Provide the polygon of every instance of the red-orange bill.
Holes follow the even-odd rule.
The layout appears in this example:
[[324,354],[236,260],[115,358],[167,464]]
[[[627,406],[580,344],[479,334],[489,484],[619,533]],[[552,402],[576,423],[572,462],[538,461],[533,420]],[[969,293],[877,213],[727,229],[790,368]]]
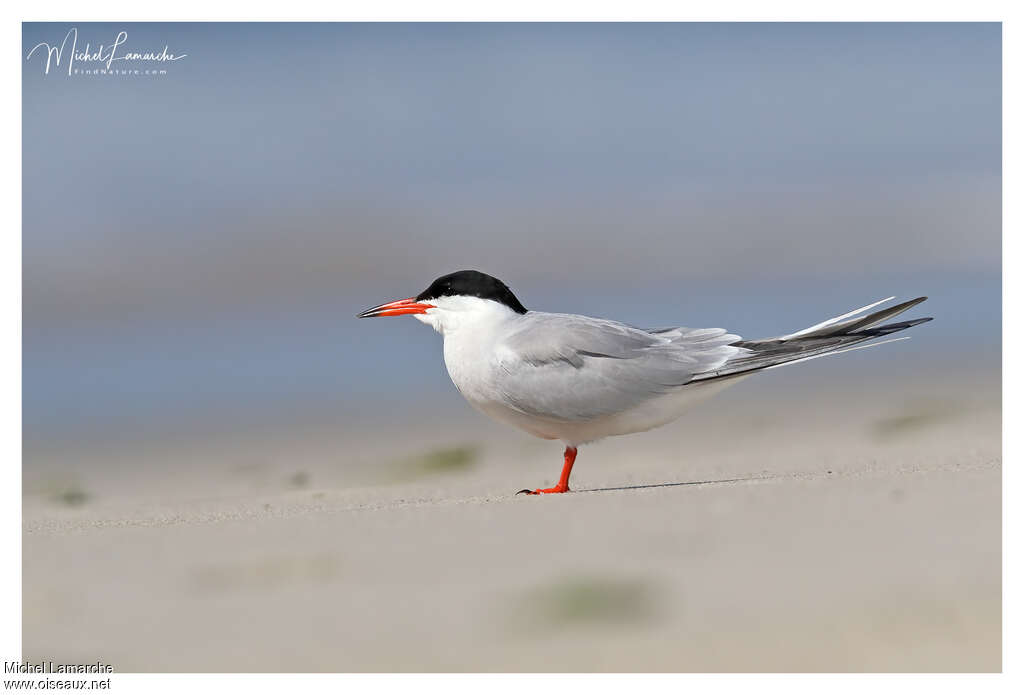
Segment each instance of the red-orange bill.
[[386,316],[397,316],[411,314],[421,314],[426,313],[427,309],[434,308],[434,305],[418,302],[415,297],[412,297],[383,304],[369,309],[358,314],[357,318],[377,317]]

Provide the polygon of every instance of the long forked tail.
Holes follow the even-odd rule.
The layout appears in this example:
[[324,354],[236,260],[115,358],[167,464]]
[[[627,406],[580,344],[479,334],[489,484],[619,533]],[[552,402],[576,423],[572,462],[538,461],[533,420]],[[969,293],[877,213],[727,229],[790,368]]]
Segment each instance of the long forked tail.
[[742,374],[856,349],[866,348],[906,339],[899,338],[853,347],[858,344],[895,333],[931,320],[930,317],[880,325],[885,321],[902,313],[926,300],[928,297],[921,297],[870,313],[863,313],[895,298],[890,297],[791,334],[756,340],[742,340],[732,344],[742,349],[739,353],[717,369],[696,375],[693,382]]

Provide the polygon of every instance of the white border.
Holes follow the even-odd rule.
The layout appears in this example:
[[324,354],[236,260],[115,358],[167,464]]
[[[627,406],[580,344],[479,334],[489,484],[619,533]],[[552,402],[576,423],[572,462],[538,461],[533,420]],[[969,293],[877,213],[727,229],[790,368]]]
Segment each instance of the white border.
[[1012,3],[1007,0],[979,0],[969,3],[940,0],[927,3],[902,0],[871,0],[825,3],[808,0],[780,0],[770,3],[741,0],[728,3],[685,3],[660,0],[634,0],[627,2],[608,0],[501,0],[483,3],[472,0],[434,0],[428,3],[414,0],[383,0],[372,3],[337,3],[312,1],[283,3],[264,0],[242,3],[219,3],[182,0],[171,5],[141,4],[127,0],[109,0],[83,14],[81,4],[63,0],[25,4],[16,15],[17,21],[68,21],[69,17],[79,22],[120,21],[538,21],[913,21],[1006,21],[1011,15]]
[[[20,655],[21,451],[21,311],[21,21],[155,21],[295,21],[424,20],[755,21],[1004,21],[1004,124],[1022,123],[1019,79],[1022,32],[1018,22],[1019,13],[1010,2],[937,2],[925,3],[870,0],[851,4],[781,1],[772,3],[732,2],[727,7],[659,2],[521,2],[487,3],[443,0],[429,3],[398,2],[340,6],[324,2],[308,3],[253,2],[214,9],[208,1],[183,0],[171,6],[112,0],[84,15],[82,4],[60,0],[16,7],[0,31],[0,39],[13,67],[0,73],[6,95],[17,94],[17,107],[3,110],[4,210],[7,217],[3,239],[3,347],[2,443],[5,463],[0,544],[6,559],[0,579],[5,600],[0,631],[0,661]],[[586,688],[588,692],[604,692],[639,686],[650,692],[678,692],[680,687],[699,687],[701,692],[722,692],[737,689],[792,693],[862,693],[865,687],[888,690],[927,688],[930,693],[961,693],[967,687],[988,692],[1022,691],[1020,654],[1024,653],[1020,636],[1021,602],[1013,588],[1024,586],[1018,551],[1022,517],[1014,501],[1020,499],[1020,472],[1015,470],[1018,437],[1013,427],[1004,429],[1004,490],[1004,624],[1004,675],[725,675],[453,675],[208,675],[114,674],[113,689],[120,692],[177,693],[186,688],[242,688],[255,693],[296,689],[337,693],[339,687],[443,690],[448,693],[489,691],[521,693],[523,688]],[[1013,128],[1004,128],[1004,231],[1004,355],[1013,356],[1019,344],[1019,284],[1013,271],[1019,264],[1018,206],[1015,197],[1020,146]],[[1004,357],[1004,421],[1021,423],[1018,398],[1020,369]]]
[[[21,637],[21,254],[21,27],[17,22],[5,22],[0,27],[0,46],[7,48],[2,52],[9,56],[11,70],[0,71],[4,84],[4,93],[11,96],[16,94],[17,107],[10,106],[3,110],[3,129],[2,148],[3,180],[0,191],[4,221],[0,253],[0,323],[3,327],[3,340],[0,344],[0,362],[3,366],[0,397],[0,438],[3,464],[0,506],[0,551],[5,559],[0,572],[0,607],[0,661],[20,655]],[[17,50],[18,68],[12,67]]]

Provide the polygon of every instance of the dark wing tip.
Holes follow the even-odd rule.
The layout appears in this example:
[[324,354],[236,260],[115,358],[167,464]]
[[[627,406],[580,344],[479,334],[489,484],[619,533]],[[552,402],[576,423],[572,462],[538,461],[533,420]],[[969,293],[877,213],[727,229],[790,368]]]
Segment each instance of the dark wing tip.
[[887,324],[858,331],[853,332],[847,335],[860,336],[872,336],[876,337],[886,335],[904,330],[933,320],[933,317],[924,317],[922,318]]
[[895,309],[900,309],[900,312],[904,311],[923,302],[929,298],[926,296],[921,296],[916,298],[903,302],[895,306],[890,308],[890,310]]

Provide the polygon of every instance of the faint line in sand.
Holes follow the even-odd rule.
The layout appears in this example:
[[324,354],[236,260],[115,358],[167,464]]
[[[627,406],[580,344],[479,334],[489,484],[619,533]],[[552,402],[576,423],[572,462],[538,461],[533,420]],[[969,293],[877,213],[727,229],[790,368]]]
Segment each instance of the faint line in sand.
[[[159,527],[183,524],[200,524],[236,521],[265,520],[269,518],[294,518],[318,513],[325,514],[383,511],[407,508],[452,506],[462,504],[481,504],[495,502],[521,504],[528,498],[517,498],[512,494],[497,496],[484,496],[465,498],[425,498],[334,507],[322,504],[312,505],[295,504],[289,507],[277,507],[263,506],[259,509],[248,509],[198,513],[191,515],[178,514],[161,517],[54,521],[49,520],[30,522],[23,525],[23,532],[27,534],[42,533],[58,534],[90,531],[113,527]],[[828,471],[797,472],[781,475],[768,475],[729,479],[644,484],[579,490],[563,495],[561,499],[571,499],[583,493],[623,491],[692,486],[733,485],[739,483],[822,480],[877,475],[881,473],[896,476],[943,472],[964,472],[1000,467],[1001,457],[972,463],[931,467],[895,468],[884,471],[873,465],[854,470]],[[530,500],[549,499],[538,497]]]

